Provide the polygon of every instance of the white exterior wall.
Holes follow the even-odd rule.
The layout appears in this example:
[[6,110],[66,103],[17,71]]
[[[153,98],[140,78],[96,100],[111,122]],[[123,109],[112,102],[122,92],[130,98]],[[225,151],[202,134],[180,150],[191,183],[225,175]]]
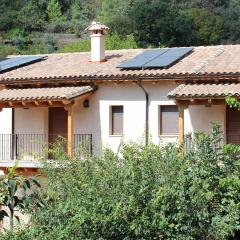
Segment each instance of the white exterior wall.
[[8,108],[3,108],[3,109],[0,113],[0,123],[1,121],[0,128],[0,134],[11,134],[12,132],[12,109]]
[[31,108],[25,109],[21,108],[17,108],[16,110],[15,108],[15,133],[18,134],[47,134],[48,132],[48,108]]
[[[8,108],[3,108],[3,109],[0,113],[0,134],[5,134],[0,136],[0,161],[4,160],[5,156],[9,156],[10,154],[10,142],[9,140],[12,133],[12,109]],[[2,173],[3,172],[0,172],[0,176]]]
[[195,132],[200,132],[198,131],[205,132],[210,132],[212,128],[212,123],[217,123],[221,125],[223,133],[225,134],[225,128],[226,124],[225,119],[226,121],[226,106],[222,105],[214,105],[209,107],[201,105],[197,105],[193,106],[189,106],[189,108],[185,110],[184,117],[185,115],[185,121],[184,126],[185,130],[185,134]]
[[[83,97],[78,101],[74,107],[74,133],[84,134],[93,134],[93,149],[95,153],[100,153],[102,148],[109,146],[116,152],[122,140],[127,141],[131,140],[144,142],[145,124],[145,94],[138,85],[130,83],[117,84],[109,83],[99,84],[98,89],[90,96],[85,98]],[[171,105],[175,102],[168,99],[167,94],[178,85],[170,82],[163,82],[154,84],[143,84],[144,88],[149,92],[149,131],[152,141],[158,144],[162,142],[177,141],[177,136],[159,136],[159,105]],[[201,131],[205,131],[209,132],[211,129],[211,122],[217,122],[222,125],[224,131],[225,121],[225,106],[214,106],[210,107],[200,106],[190,106],[185,112],[185,133]],[[15,133],[48,133],[48,108],[33,108],[31,109],[16,109],[15,114]],[[123,124],[124,132],[123,136],[110,136],[110,107],[114,105],[123,105],[124,109],[124,122]],[[83,101],[87,98],[90,104],[89,108],[83,108]]]
[[[107,83],[105,84],[101,84],[96,92],[92,96],[88,97],[90,104],[90,108],[83,108],[83,104],[84,98],[78,101],[74,109],[74,123],[75,133],[92,133],[95,152],[101,152],[102,147],[111,146],[116,152],[121,142],[121,140],[126,141],[132,140],[144,142],[145,122],[145,96],[142,90],[138,85],[130,83],[116,85],[112,83]],[[165,83],[149,84],[143,84],[144,88],[149,92],[149,131],[151,139],[154,143],[175,142],[177,141],[177,136],[159,136],[159,105],[174,105],[174,101],[168,99],[167,94],[178,85],[170,82]],[[217,122],[224,126],[225,112],[225,106],[214,106],[210,107],[200,106],[191,106],[185,110],[185,133],[201,131],[205,131],[209,132],[211,129],[211,122]],[[123,105],[124,109],[124,122],[123,124],[124,132],[123,136],[110,136],[110,107],[114,105]]]
[[[135,140],[143,137],[145,126],[145,96],[142,90],[136,84],[121,84],[117,85],[111,84],[101,84],[96,92],[92,96],[88,98],[90,102],[90,107],[83,109],[82,104],[83,100],[79,101],[75,108],[74,128],[76,133],[93,133],[93,141],[96,152],[100,152],[102,147],[110,146],[115,150],[117,150],[122,139],[127,140]],[[110,136],[110,107],[114,105],[123,105],[124,111],[123,129],[125,135],[121,136]]]

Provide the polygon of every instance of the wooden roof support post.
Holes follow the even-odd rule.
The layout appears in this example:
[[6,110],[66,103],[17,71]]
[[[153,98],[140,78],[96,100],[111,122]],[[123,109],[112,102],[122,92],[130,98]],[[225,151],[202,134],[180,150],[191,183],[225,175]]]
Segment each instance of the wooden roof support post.
[[179,104],[178,107],[179,115],[178,119],[179,131],[179,135],[178,139],[179,145],[180,146],[183,144],[184,140],[184,110],[186,107],[185,105],[181,104]]
[[68,143],[67,152],[69,156],[72,156],[73,148],[73,108],[74,107],[70,106],[68,107],[67,108],[68,116],[67,120],[68,122],[67,137]]

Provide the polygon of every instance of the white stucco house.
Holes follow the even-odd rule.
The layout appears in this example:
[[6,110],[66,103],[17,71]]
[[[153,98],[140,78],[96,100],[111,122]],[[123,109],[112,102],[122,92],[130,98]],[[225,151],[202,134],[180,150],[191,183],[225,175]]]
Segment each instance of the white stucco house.
[[[145,53],[147,49],[119,50],[104,51],[104,36],[108,28],[100,23],[93,23],[87,30],[91,32],[92,47],[91,52],[47,54],[29,63],[21,64],[16,64],[12,67],[0,68],[0,168],[11,166],[16,159],[22,159],[19,163],[19,168],[26,169],[37,169],[38,165],[34,156],[28,153],[33,152],[41,156],[42,146],[47,142],[53,142],[57,135],[61,135],[67,138],[69,142],[67,151],[71,155],[78,143],[85,143],[87,148],[95,154],[101,154],[103,148],[108,145],[116,151],[122,140],[146,141],[150,138],[154,143],[161,144],[170,141],[177,141],[182,142],[185,134],[200,131],[210,131],[212,121],[221,124],[226,142],[240,143],[240,112],[227,107],[224,98],[229,95],[238,97],[240,93],[240,45],[229,45],[198,47],[192,47],[188,53],[164,67],[158,66],[143,67],[135,66],[128,68],[121,66],[133,59],[137,60],[142,59],[140,54]],[[148,62],[156,60],[156,56],[145,56],[143,60]],[[157,54],[157,59],[161,62],[164,54]],[[9,57],[11,62],[15,57]],[[165,52],[172,49],[164,49]]]

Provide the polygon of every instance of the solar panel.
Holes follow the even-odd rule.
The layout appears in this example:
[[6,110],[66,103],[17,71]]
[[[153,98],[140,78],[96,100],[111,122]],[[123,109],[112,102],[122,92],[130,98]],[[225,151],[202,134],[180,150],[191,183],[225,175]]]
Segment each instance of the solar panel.
[[0,62],[0,73],[3,72],[19,67],[25,65],[33,63],[44,59],[47,56],[20,56],[22,57],[17,57],[11,58],[1,61]]
[[140,54],[135,57],[134,58],[122,63],[121,65],[117,66],[117,68],[123,68],[127,69],[134,68],[142,68],[144,64],[145,64],[157,57],[165,53],[168,49],[156,49],[152,50],[148,50]]
[[160,49],[148,50],[127,61],[122,63],[121,65],[117,66],[117,68],[130,69],[136,69],[141,68],[139,69],[150,68],[164,68],[168,67],[172,65],[192,51],[194,49],[189,47],[187,48],[164,48]]
[[145,64],[144,64],[143,68],[164,68],[168,67],[172,65],[185,56],[193,50],[193,48],[172,48],[167,51],[162,55],[157,57],[149,62]]

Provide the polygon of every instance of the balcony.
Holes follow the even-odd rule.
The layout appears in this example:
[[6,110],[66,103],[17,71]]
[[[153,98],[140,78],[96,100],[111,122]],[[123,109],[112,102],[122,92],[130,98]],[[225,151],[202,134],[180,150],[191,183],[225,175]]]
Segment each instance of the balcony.
[[[34,163],[35,167],[37,160],[42,159],[51,159],[50,155],[48,152],[49,147],[53,145],[54,143],[59,142],[59,139],[64,139],[67,137],[65,136],[54,135],[44,134],[0,134],[0,167],[7,167],[7,163],[11,165],[17,160],[20,160],[18,164],[24,165],[25,168],[24,162],[30,167],[29,163]],[[92,148],[92,134],[73,134],[72,139],[72,151],[73,155],[79,154],[81,150],[85,153],[92,154],[93,149]],[[67,143],[62,140],[62,145],[63,149],[67,149]],[[6,165],[2,164],[6,162]]]

